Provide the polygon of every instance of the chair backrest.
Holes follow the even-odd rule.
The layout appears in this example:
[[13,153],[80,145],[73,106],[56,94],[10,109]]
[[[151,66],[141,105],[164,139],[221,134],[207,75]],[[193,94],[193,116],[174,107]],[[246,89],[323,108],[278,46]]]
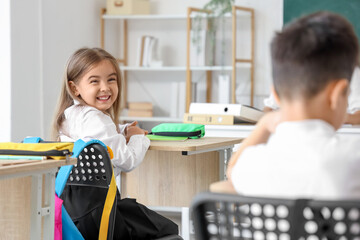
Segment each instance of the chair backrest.
[[69,185],[88,186],[104,188],[108,188],[111,180],[112,172],[112,167],[110,158],[105,148],[99,144],[95,143],[85,147],[79,155],[78,158],[77,164],[75,165],[70,173],[68,180],[66,184]]
[[300,230],[299,234],[306,239],[337,239],[360,240],[360,201],[350,201],[346,200],[332,201],[309,200],[302,211],[302,221],[299,225]]
[[209,193],[201,193],[196,196],[193,201],[191,206],[191,210],[194,223],[196,238],[200,240],[207,239],[264,239],[268,240],[275,239],[309,239],[313,240],[332,239],[360,239],[360,202],[354,201],[325,201],[302,199],[290,199],[247,197],[238,195]]
[[[93,236],[96,240],[99,233],[96,236],[95,228],[99,228],[102,215],[102,209],[106,200],[113,173],[111,160],[106,148],[102,145],[98,143],[93,143],[85,147],[84,147],[77,158],[78,160],[76,165],[72,168],[65,187],[64,192],[61,196],[64,201],[64,205],[72,219],[80,219],[84,216],[89,215],[93,215],[93,219],[91,219],[91,224],[96,224],[88,228],[86,222],[89,222],[89,216],[83,218],[84,224],[79,222],[75,222],[81,233],[86,239],[90,239],[89,236]],[[113,235],[115,223],[116,205],[116,196],[112,207],[108,225],[107,239],[113,239]],[[100,206],[101,206],[101,210],[94,210]],[[93,214],[89,214],[92,210]]]

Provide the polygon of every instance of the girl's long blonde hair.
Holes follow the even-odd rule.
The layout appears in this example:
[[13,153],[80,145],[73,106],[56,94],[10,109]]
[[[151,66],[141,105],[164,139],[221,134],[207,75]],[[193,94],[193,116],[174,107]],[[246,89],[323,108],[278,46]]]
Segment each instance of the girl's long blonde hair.
[[107,112],[111,117],[115,124],[118,130],[120,110],[121,95],[121,73],[117,62],[115,58],[110,54],[104,50],[100,48],[81,48],[74,53],[69,59],[66,66],[62,82],[62,86],[53,122],[52,133],[52,138],[55,140],[59,140],[59,131],[64,120],[65,119],[64,112],[67,108],[74,104],[74,100],[79,101],[83,105],[87,104],[80,98],[74,95],[71,90],[69,85],[69,81],[73,81],[76,85],[81,78],[85,74],[95,66],[104,60],[108,60],[113,66],[116,72],[117,76],[117,81],[119,90],[117,98],[111,108]]

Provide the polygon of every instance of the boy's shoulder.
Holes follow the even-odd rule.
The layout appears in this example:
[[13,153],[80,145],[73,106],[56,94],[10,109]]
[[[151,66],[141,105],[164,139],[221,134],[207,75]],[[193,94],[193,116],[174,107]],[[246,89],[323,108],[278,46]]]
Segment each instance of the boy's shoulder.
[[347,135],[338,132],[329,124],[324,121],[318,119],[307,120],[294,122],[283,122],[277,127],[275,133],[272,134],[267,143],[257,145],[246,148],[243,155],[247,158],[258,158],[261,156],[270,156],[274,157],[289,156],[293,157],[306,155],[308,153],[318,154],[326,156],[332,155],[335,156],[345,156],[353,154],[356,151],[360,153],[357,149],[360,141],[360,134],[354,134],[351,138]]
[[333,160],[337,161],[343,159],[349,160],[354,159],[360,162],[360,151],[358,151],[360,139],[360,134],[354,134],[350,136],[341,132],[336,130],[331,124],[319,119],[309,120],[295,122],[288,122],[284,124],[281,124],[274,135],[265,146],[265,151],[271,151],[276,148],[279,155],[285,154],[284,155],[292,153],[295,158],[300,157],[306,157],[310,154],[314,159]]

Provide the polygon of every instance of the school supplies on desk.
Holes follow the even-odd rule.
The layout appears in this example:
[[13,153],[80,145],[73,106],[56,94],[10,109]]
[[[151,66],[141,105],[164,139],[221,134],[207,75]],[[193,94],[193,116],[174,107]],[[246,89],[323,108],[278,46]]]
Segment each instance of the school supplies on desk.
[[[255,123],[263,116],[263,112],[260,110],[250,106],[239,104],[228,104],[206,103],[190,103],[189,114],[197,114],[218,115],[222,115],[233,116],[233,123]],[[204,124],[208,124],[209,120],[208,122],[204,122]],[[220,121],[217,122],[220,123]]]
[[181,137],[165,136],[167,137],[155,135],[151,134],[147,135],[146,136],[150,139],[148,140],[155,141],[184,141],[188,139],[188,137]]
[[0,155],[0,160],[24,160],[22,159],[31,160],[45,160],[48,158],[45,156],[27,156],[21,155],[17,156],[7,155]]
[[201,124],[197,124],[177,123],[162,123],[152,128],[151,133],[147,135],[150,140],[157,140],[174,141],[178,141],[185,140],[189,138],[194,139],[203,137],[205,134],[205,126]]
[[50,142],[38,143],[22,143],[4,142],[0,144],[0,155],[10,156],[8,155],[17,156],[21,158],[25,158],[25,156],[36,156],[45,157],[45,159],[65,159],[71,155],[73,147],[73,143],[59,142],[54,142],[48,143]]

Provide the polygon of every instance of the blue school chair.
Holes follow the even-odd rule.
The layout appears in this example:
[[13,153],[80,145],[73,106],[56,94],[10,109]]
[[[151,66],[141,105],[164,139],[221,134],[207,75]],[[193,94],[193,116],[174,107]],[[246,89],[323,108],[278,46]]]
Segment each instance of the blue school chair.
[[359,239],[360,235],[360,201],[325,201],[305,199],[289,199],[269,198],[249,197],[237,195],[212,193],[200,193],[194,199],[191,206],[191,211],[194,223],[195,234],[197,240],[211,239],[216,240],[224,239],[228,240],[233,239],[313,239]]
[[[63,210],[66,209],[65,216],[63,212],[63,221],[73,221],[79,230],[83,238],[88,239],[96,238],[97,239],[113,239],[113,235],[115,223],[117,194],[116,193],[116,186],[111,163],[107,148],[101,141],[93,140],[86,142],[79,140],[74,144],[73,157],[77,157],[78,160],[76,166],[67,166],[60,168],[56,180],[56,192],[59,197],[63,198]],[[64,239],[73,239],[73,235],[79,235],[73,228],[71,232],[63,227],[63,235]],[[66,212],[69,212],[71,216],[66,216]],[[74,239],[82,239],[79,236]]]
[[[70,166],[62,167],[57,175],[56,184],[61,191],[56,193],[64,200],[64,207],[68,213],[84,239],[88,240],[95,239],[126,239],[131,236],[123,236],[121,232],[127,232],[125,224],[119,214],[117,214],[117,203],[120,196],[117,189],[112,167],[111,159],[106,146],[100,141],[96,140],[92,140],[86,143],[79,139],[74,145],[73,154],[78,159],[77,163],[74,167]],[[158,240],[182,239],[179,235],[169,235]],[[74,234],[72,230],[71,234]]]

